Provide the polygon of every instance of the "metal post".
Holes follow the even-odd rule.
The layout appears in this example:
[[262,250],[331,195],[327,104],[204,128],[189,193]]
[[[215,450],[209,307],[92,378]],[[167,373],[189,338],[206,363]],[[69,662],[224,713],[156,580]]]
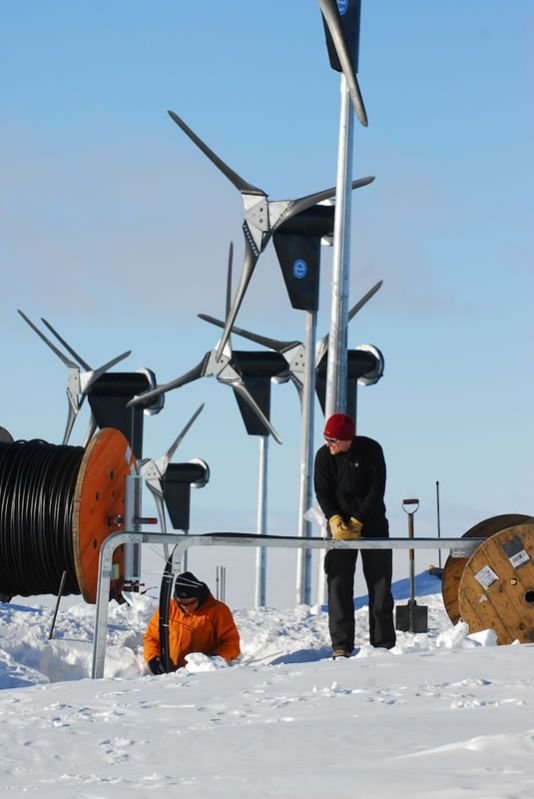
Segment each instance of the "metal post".
[[330,326],[326,384],[325,413],[326,417],[337,412],[343,412],[346,407],[347,353],[348,293],[350,262],[350,229],[352,186],[353,132],[354,115],[349,93],[343,73],[340,79],[340,92],[341,98],[336,189],[336,202],[334,222],[333,267]]
[[[136,592],[140,591],[141,573],[141,547],[137,544],[127,544],[124,548],[124,569],[125,585],[129,591]],[[143,443],[143,410],[136,407],[131,407],[129,417],[129,432],[126,436],[130,443],[131,448],[138,462],[142,459]],[[141,484],[134,491],[133,501],[135,505],[133,509],[134,516],[141,517]],[[137,529],[126,523],[126,529]],[[124,490],[128,491],[128,481]],[[138,417],[141,421],[140,425],[137,424]],[[125,503],[128,501],[125,494]],[[125,518],[127,513],[125,506]]]
[[[142,478],[140,473],[126,476],[125,481],[125,492],[124,509],[125,517],[124,521],[125,529],[138,532],[142,529],[139,520],[142,516],[141,507],[142,485]],[[124,550],[124,558],[125,590],[138,592],[141,580],[140,567],[140,553],[141,549],[139,545],[126,544]]]
[[[441,536],[440,521],[440,500],[439,485],[439,481],[436,481],[436,489],[437,511],[437,534],[438,540]],[[442,567],[442,562],[441,549],[439,549],[439,559],[438,563],[440,570]]]
[[[267,472],[268,450],[268,436],[259,436],[259,468],[257,534],[261,535],[266,535],[267,501]],[[266,549],[263,547],[258,547],[256,554],[256,575],[255,598],[255,607],[263,607],[266,603]]]
[[[314,421],[315,358],[317,317],[317,311],[306,311],[306,334],[302,400],[300,475],[299,513],[298,520],[298,535],[302,537],[311,537],[311,522],[305,519],[304,515],[311,506],[313,501],[312,486],[313,467]],[[311,605],[312,599],[311,574],[311,550],[307,548],[298,550],[297,562],[296,603]]]

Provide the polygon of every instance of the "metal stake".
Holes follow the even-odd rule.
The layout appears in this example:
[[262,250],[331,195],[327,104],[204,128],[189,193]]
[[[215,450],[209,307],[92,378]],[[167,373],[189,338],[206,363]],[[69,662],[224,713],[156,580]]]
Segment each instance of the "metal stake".
[[63,593],[67,575],[67,571],[65,569],[62,574],[54,613],[48,637],[48,641],[52,639],[60,603]]

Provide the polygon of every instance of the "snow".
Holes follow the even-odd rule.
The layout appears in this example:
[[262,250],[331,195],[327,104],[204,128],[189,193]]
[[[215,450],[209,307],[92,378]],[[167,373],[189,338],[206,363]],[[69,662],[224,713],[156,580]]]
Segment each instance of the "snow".
[[[533,645],[496,646],[492,630],[470,635],[462,621],[453,628],[443,608],[439,581],[427,574],[417,575],[417,602],[429,608],[429,631],[425,634],[398,633],[398,645],[390,651],[372,649],[368,644],[365,596],[354,602],[358,648],[350,659],[331,661],[326,612],[320,607],[237,609],[235,615],[242,639],[242,657],[232,664],[196,653],[190,656],[187,668],[158,678],[147,673],[141,654],[143,630],[158,601],[157,593],[130,596],[130,604],[110,604],[105,679],[90,680],[95,608],[80,601],[59,612],[53,640],[47,640],[54,608],[0,603],[1,795],[91,799],[162,796],[161,791],[184,788],[183,796],[193,799],[224,797],[374,797],[435,797],[439,799],[525,798],[534,796]],[[407,580],[395,584],[396,602],[403,605],[407,595]]]

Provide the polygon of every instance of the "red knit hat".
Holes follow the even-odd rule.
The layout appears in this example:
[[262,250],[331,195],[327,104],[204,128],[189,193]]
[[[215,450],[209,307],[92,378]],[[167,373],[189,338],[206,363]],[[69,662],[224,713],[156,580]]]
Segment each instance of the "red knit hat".
[[344,441],[351,440],[355,433],[355,424],[352,418],[346,414],[340,413],[332,415],[327,419],[324,430],[324,437],[329,438],[338,439]]

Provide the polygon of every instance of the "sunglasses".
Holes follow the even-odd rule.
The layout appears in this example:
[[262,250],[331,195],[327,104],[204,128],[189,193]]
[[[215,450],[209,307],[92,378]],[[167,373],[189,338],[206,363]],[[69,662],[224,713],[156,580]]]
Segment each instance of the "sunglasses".
[[330,444],[334,444],[338,443],[339,439],[337,438],[333,438],[325,436],[324,435],[325,442]]

